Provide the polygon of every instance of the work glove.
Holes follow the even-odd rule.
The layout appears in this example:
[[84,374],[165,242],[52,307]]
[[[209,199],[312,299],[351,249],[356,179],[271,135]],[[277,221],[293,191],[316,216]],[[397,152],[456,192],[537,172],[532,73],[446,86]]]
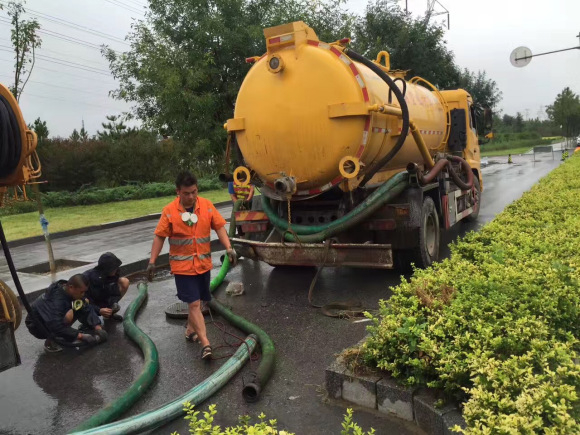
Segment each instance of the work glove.
[[147,268],[146,270],[147,274],[147,278],[149,282],[153,282],[152,281],[155,276],[156,267],[154,263],[149,263]]
[[234,267],[237,265],[238,261],[238,257],[236,251],[232,248],[230,248],[226,250],[226,252],[228,256],[229,261],[232,267]]

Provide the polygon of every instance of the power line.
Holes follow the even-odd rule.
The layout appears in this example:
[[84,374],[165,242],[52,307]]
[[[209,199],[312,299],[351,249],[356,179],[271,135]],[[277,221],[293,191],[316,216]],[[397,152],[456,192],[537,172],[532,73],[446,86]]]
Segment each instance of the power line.
[[[105,38],[122,44],[129,45],[122,39],[116,36],[108,34],[103,32],[62,19],[51,15],[42,13],[29,8],[25,9],[27,14],[37,18],[42,18],[60,25],[72,28],[78,31],[86,32],[87,33]],[[6,6],[6,2],[0,2]]]
[[79,104],[87,106],[92,106],[96,107],[103,108],[110,110],[123,111],[119,108],[115,108],[108,106],[99,105],[97,104],[87,103],[80,100],[70,100],[56,97],[46,96],[39,95],[26,92],[22,94],[22,97],[31,96],[37,98],[48,99],[52,101],[59,101],[72,103]]
[[[94,77],[88,77],[77,74],[72,73],[59,70],[52,69],[36,65],[35,64],[34,69],[39,69],[59,74],[60,75],[65,75],[82,79],[86,80],[90,80],[94,83]],[[13,63],[15,61],[11,60],[3,59],[0,58],[0,61],[3,62]],[[110,80],[115,80],[114,77],[110,76],[109,77]],[[100,79],[103,80],[105,79]]]
[[[33,83],[40,84],[50,87],[58,88],[72,91],[90,94],[99,96],[103,97],[103,93],[94,92],[83,89],[57,85],[52,83],[33,80],[29,80],[29,83]],[[6,77],[11,79],[14,78],[9,75],[5,74],[0,74],[0,76]],[[104,91],[108,94],[109,91]]]
[[[110,76],[110,72],[109,71],[96,68],[80,64],[73,62],[39,54],[36,54],[35,57],[40,60],[53,63],[62,65],[68,67],[79,69],[98,74]],[[13,53],[12,48],[2,48],[6,46],[0,46],[0,51],[3,51]]]
[[[100,61],[97,61],[79,57],[76,55],[71,55],[71,54],[53,50],[47,49],[43,47],[42,47],[37,51],[41,54],[46,51],[47,52],[53,53],[66,56],[74,56],[74,58],[78,60],[82,60],[86,62],[97,64],[103,67],[103,63],[102,63],[104,59],[100,58]],[[6,39],[0,39],[0,42],[10,43],[12,42]],[[11,48],[13,47],[8,47],[0,45],[1,46],[7,48]]]
[[[37,31],[42,34],[71,43],[72,43],[90,48],[101,51],[101,46],[90,42],[56,32],[50,30],[42,29],[38,29]],[[12,23],[8,20],[4,19],[0,17],[0,24],[6,24],[10,25]]]
[[138,1],[134,0],[124,0],[130,3],[132,3],[138,6],[143,8],[147,8],[148,6],[148,5]]
[[124,3],[119,0],[103,0],[105,1],[116,6],[118,6],[126,10],[143,15],[142,11],[141,11],[135,7],[128,5]]

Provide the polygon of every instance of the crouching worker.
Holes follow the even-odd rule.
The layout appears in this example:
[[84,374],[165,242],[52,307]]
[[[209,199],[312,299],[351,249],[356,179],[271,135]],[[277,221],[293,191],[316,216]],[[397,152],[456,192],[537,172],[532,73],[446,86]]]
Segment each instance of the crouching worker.
[[91,304],[99,308],[99,314],[106,319],[111,318],[118,321],[122,321],[123,317],[117,313],[120,309],[119,302],[128,290],[129,284],[129,280],[125,277],[120,277],[120,272],[119,268],[123,262],[112,253],[108,252],[101,255],[95,268],[88,270],[84,274],[88,280],[89,286],[87,296]]
[[[43,295],[36,299],[31,305],[31,311],[25,319],[25,323],[30,333],[38,339],[45,339],[44,347],[47,352],[58,352],[63,349],[58,343],[85,344],[96,344],[106,341],[107,333],[101,328],[100,321],[95,307],[91,305],[85,297],[87,286],[86,278],[81,274],[76,274],[67,281],[60,280],[50,285]],[[80,321],[84,332],[79,331],[71,326],[76,320]]]

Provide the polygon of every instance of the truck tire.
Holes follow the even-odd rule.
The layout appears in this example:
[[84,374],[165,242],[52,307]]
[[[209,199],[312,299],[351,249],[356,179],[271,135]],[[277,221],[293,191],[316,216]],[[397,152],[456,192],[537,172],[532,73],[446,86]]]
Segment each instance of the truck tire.
[[414,249],[410,251],[411,256],[410,261],[414,263],[416,267],[425,268],[431,266],[431,264],[439,259],[440,232],[439,219],[435,203],[431,197],[425,196],[423,200],[421,220],[421,225],[419,229],[419,245]]
[[474,186],[475,190],[476,202],[475,209],[473,213],[465,218],[464,221],[467,222],[472,222],[478,219],[479,211],[480,213],[481,197],[481,191],[479,179],[474,173]]

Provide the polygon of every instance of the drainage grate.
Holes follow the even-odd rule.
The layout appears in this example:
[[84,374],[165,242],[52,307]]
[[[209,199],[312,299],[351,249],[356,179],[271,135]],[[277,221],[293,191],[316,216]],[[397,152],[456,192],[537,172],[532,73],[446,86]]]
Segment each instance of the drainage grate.
[[[56,268],[56,272],[59,272],[91,264],[90,262],[80,261],[76,260],[60,259],[56,259],[55,262]],[[50,267],[49,262],[45,262],[30,266],[24,267],[17,270],[18,272],[32,274],[42,275],[46,275],[50,274]]]

